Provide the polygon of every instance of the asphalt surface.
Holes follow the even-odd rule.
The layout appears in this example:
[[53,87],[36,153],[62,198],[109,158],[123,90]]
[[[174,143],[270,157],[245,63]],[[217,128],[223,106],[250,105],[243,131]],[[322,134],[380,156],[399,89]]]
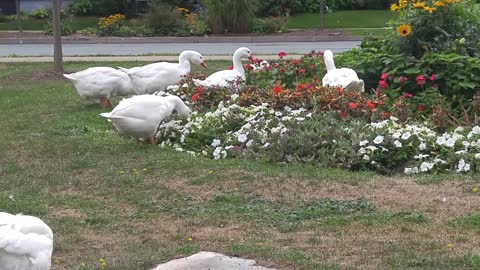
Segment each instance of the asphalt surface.
[[[304,54],[313,50],[319,51],[329,49],[336,53],[341,52],[357,47],[361,41],[335,41],[333,42],[289,42],[255,43],[159,43],[137,44],[63,44],[63,50],[64,56],[97,56],[101,55],[110,56],[114,55],[119,56],[131,56],[161,54],[178,54],[185,50],[195,50],[207,55],[231,55],[238,47],[247,47],[251,49],[254,54],[276,54],[281,51],[291,54]],[[0,44],[0,57],[19,56],[53,56],[53,44]]]

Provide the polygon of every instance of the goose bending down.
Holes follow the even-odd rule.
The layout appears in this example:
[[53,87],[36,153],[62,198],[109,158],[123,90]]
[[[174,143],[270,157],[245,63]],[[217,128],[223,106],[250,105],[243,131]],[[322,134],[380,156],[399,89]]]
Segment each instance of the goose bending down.
[[155,134],[162,121],[170,116],[174,110],[182,117],[187,118],[191,115],[191,111],[179,97],[173,95],[162,97],[164,96],[148,95],[138,95],[121,101],[110,113],[102,113],[101,116],[112,121],[119,133],[135,137],[139,143],[141,138],[148,138],[149,142],[153,144]]
[[183,51],[179,56],[179,63],[174,63],[164,62],[154,63],[139,67],[135,67],[130,69],[119,67],[119,69],[125,72],[131,78],[135,91],[140,94],[151,94],[157,91],[164,91],[168,86],[178,84],[182,77],[191,71],[191,63],[202,66],[206,68],[207,66],[203,59],[203,56],[199,53],[195,51]]
[[79,95],[86,98],[99,102],[101,107],[105,109],[107,102],[110,107],[114,107],[109,97],[118,96],[125,96],[133,92],[133,87],[129,76],[123,72],[110,67],[94,67],[74,73],[62,75],[71,81],[74,85]]
[[334,87],[339,86],[345,89],[351,90],[355,90],[359,91],[364,92],[364,81],[360,79],[357,74],[353,69],[347,68],[336,68],[334,63],[333,56],[333,52],[329,50],[326,50],[323,56],[327,71],[327,74],[323,77],[322,81],[323,87],[328,85]]
[[224,70],[216,72],[212,74],[204,80],[200,80],[196,79],[193,80],[196,85],[207,87],[207,88],[212,87],[226,87],[232,82],[237,80],[240,76],[241,80],[246,80],[245,71],[242,65],[241,59],[246,58],[251,59],[253,62],[252,55],[250,49],[246,48],[247,47],[243,47],[236,50],[233,56],[233,70]]
[[53,233],[49,226],[44,223],[43,221],[36,217],[18,214],[14,215],[0,211],[0,269],[5,270],[49,270],[51,266],[51,258],[53,250]]

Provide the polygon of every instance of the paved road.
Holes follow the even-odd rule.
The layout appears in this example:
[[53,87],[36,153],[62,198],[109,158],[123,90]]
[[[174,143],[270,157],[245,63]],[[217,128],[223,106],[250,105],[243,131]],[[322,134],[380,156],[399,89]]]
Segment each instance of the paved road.
[[[289,42],[267,43],[180,43],[146,44],[63,44],[63,51],[65,56],[113,55],[136,55],[159,54],[177,54],[184,50],[196,50],[206,55],[227,55],[231,54],[239,47],[248,47],[252,50],[254,54],[275,54],[281,51],[303,54],[313,50],[323,50],[330,49],[335,52],[341,52],[355,47],[359,45],[361,41],[341,41],[337,42]],[[4,44],[0,46],[0,57],[11,56],[53,56],[53,46],[50,44],[13,44],[6,45]]]

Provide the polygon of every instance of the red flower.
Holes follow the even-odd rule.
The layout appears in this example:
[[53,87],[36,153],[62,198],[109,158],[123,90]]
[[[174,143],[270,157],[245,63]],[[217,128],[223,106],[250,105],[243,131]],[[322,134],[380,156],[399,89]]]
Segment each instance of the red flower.
[[202,86],[198,86],[196,91],[198,91],[196,92],[200,94],[203,93],[204,89],[204,87]]
[[370,100],[368,100],[366,104],[369,108],[373,109],[377,106]]
[[405,98],[413,98],[413,94],[409,93],[404,93],[403,96]]
[[281,67],[279,70],[279,72],[286,72],[286,68],[285,67]]
[[269,65],[265,65],[264,67],[264,71],[265,70],[269,71],[272,70],[273,66]]
[[275,68],[276,68],[280,65],[278,63],[274,63],[273,66]]
[[233,66],[229,66],[228,68],[229,70],[233,70],[234,67]]
[[426,79],[425,76],[421,75],[418,75],[416,78],[416,80],[417,84],[422,86],[423,85],[426,83]]
[[275,87],[274,85],[273,92],[276,94],[280,94],[283,90],[282,86],[278,85],[276,85]]
[[324,54],[324,52],[320,51],[318,53],[317,51],[317,56],[323,56]]
[[296,90],[301,90],[306,87],[302,84],[299,84],[296,86]]
[[301,61],[297,59],[293,59],[295,60],[292,60],[292,64],[296,65],[300,65],[301,63]]
[[350,109],[354,109],[358,108],[358,104],[354,102],[349,102],[348,105]]
[[424,111],[426,108],[426,106],[424,105],[418,105],[418,110],[420,111]]
[[278,55],[279,57],[283,59],[283,58],[287,56],[287,53],[282,51],[283,52],[279,52]]
[[382,80],[386,80],[388,78],[389,74],[387,73],[382,73],[381,78]]
[[400,83],[402,83],[402,84],[410,79],[407,78],[409,77],[404,76],[400,76],[399,79]]
[[313,63],[310,67],[310,69],[315,69],[316,67],[315,63],[314,65]]
[[389,117],[392,115],[388,112],[383,112],[382,115],[383,120],[384,119]]
[[338,93],[342,93],[343,89],[341,88],[343,87],[337,86],[336,90]]
[[380,88],[381,87],[384,89],[388,88],[388,84],[387,84],[386,80],[383,79],[379,81]]
[[433,74],[428,78],[432,81],[436,80],[437,75],[435,74]]
[[244,67],[244,68],[249,70],[253,70],[255,68],[250,64],[246,64]]
[[255,63],[256,64],[258,64],[262,61],[260,59],[256,58],[255,58],[251,61]]
[[305,69],[301,69],[303,68],[297,70],[298,75],[299,74],[305,74]]
[[347,117],[347,112],[342,111],[340,114],[341,118],[343,118]]
[[197,93],[193,95],[192,98],[192,102],[195,102],[199,99],[200,95],[201,94]]

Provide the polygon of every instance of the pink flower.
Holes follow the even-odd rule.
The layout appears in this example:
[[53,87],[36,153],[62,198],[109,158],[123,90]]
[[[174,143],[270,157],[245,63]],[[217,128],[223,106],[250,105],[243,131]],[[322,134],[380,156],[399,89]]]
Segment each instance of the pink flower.
[[233,66],[229,66],[228,68],[229,70],[233,70],[234,67]]
[[192,102],[196,102],[199,98],[199,96],[200,98],[199,93],[197,93],[193,95],[192,98]]
[[324,54],[324,52],[320,51],[318,53],[317,51],[317,56],[323,56]]
[[297,70],[297,73],[300,74],[305,74],[305,69],[301,68]]
[[437,75],[435,74],[433,74],[428,78],[432,81],[436,80]]
[[388,73],[384,73],[381,75],[381,79],[384,80],[386,80],[388,78],[389,74]]
[[279,72],[286,72],[286,68],[285,67],[281,67],[279,70]]
[[282,51],[283,52],[279,52],[278,55],[279,57],[283,59],[283,58],[287,56],[287,53]]
[[340,114],[341,118],[343,118],[347,117],[347,113],[344,111],[343,110]]
[[409,80],[408,77],[404,76],[400,76],[399,79],[400,83],[402,83],[402,84]]
[[387,84],[386,80],[380,80],[379,83],[380,87],[382,87],[384,89],[388,88],[388,84]]
[[409,93],[404,93],[403,96],[405,98],[413,98],[413,94]]
[[204,88],[203,86],[202,86],[198,86],[197,89],[197,93],[201,94],[202,92],[203,94]]
[[422,86],[426,83],[426,79],[425,76],[421,75],[418,75],[416,78],[416,80],[417,84]]
[[424,111],[426,108],[426,106],[424,105],[418,105],[418,110],[420,111]]

